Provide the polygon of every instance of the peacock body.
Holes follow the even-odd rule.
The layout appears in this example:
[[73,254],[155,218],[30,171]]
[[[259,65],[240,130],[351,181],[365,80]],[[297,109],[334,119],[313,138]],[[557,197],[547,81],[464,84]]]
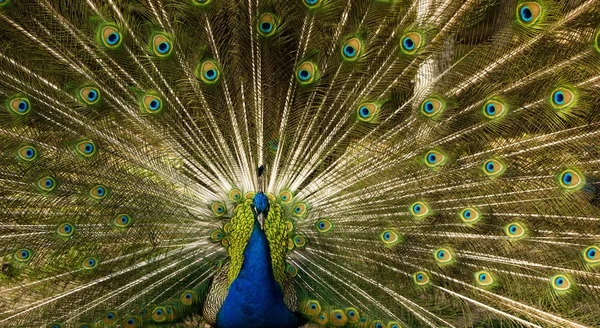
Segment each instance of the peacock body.
[[282,327],[600,327],[600,138],[600,1],[589,0],[63,0],[0,0],[0,257],[0,327]]

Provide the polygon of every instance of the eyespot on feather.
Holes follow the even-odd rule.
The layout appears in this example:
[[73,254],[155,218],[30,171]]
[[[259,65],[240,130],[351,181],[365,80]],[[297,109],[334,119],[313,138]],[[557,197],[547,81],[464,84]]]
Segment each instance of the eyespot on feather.
[[129,227],[132,223],[132,220],[130,216],[126,214],[119,214],[113,219],[113,223],[116,227],[121,228],[125,228]]
[[38,158],[38,153],[35,147],[27,145],[19,148],[17,154],[20,159],[29,162],[33,161]]
[[168,316],[167,309],[164,307],[160,306],[155,308],[154,307],[152,314],[152,320],[155,322],[159,322],[157,323],[164,322],[167,318],[167,314]]
[[527,26],[534,26],[538,24],[543,13],[543,9],[541,5],[537,2],[527,2],[520,4],[517,8],[517,14],[518,20],[522,25]]
[[318,220],[315,225],[316,230],[321,233],[325,233],[330,231],[333,230],[334,226],[332,222],[328,219],[326,218],[322,218]]
[[316,65],[308,61],[304,61],[306,62],[301,63],[296,70],[296,78],[298,82],[302,85],[308,85],[314,82],[317,76],[318,72]]
[[183,305],[187,305],[188,306],[193,304],[194,300],[196,300],[196,294],[194,291],[190,290],[185,290],[181,295],[180,300]]
[[163,108],[163,103],[161,99],[161,98],[151,94],[147,94],[143,96],[141,101],[142,105],[142,111],[146,113],[155,114],[161,112]]
[[257,23],[257,29],[259,34],[264,37],[268,37],[272,35],[276,32],[277,26],[277,24],[274,15],[270,13],[264,13],[258,18]]
[[365,122],[373,122],[379,112],[380,108],[379,104],[375,103],[362,103],[364,104],[360,104],[357,108],[357,116],[358,120]]
[[475,273],[475,280],[478,285],[484,287],[488,287],[492,285],[495,281],[493,276],[490,272],[486,271],[479,271]]
[[481,216],[480,212],[476,209],[472,207],[468,207],[459,212],[459,216],[463,222],[469,225],[473,225],[474,224],[480,220]]
[[99,102],[101,97],[101,95],[99,89],[95,87],[89,86],[88,87],[84,87],[79,90],[79,96],[82,101],[86,104],[89,105],[93,105]]
[[22,248],[15,251],[14,256],[15,259],[20,262],[26,262],[30,261],[33,256],[33,252],[30,249],[26,248]]
[[360,317],[359,313],[357,309],[352,307],[348,307],[350,308],[346,308],[345,312],[348,319],[348,322],[353,323],[355,323],[359,321]]
[[409,210],[413,216],[415,218],[420,219],[426,217],[429,213],[430,215],[430,209],[427,204],[421,201],[418,201],[409,206]]
[[423,37],[421,33],[415,32],[410,32],[403,35],[400,40],[400,47],[402,52],[409,55],[415,54],[423,45]]
[[211,0],[191,0],[193,4],[199,7],[204,7],[211,3],[213,1]]
[[216,243],[221,241],[224,237],[224,232],[220,229],[215,229],[217,230],[213,230],[210,234],[210,238],[212,242]]
[[87,270],[91,270],[95,268],[99,265],[99,261],[95,258],[93,257],[89,257],[85,259],[84,259],[82,263],[82,265],[83,269]]
[[159,57],[164,57],[168,56],[172,53],[173,47],[172,42],[169,37],[163,34],[156,34],[152,39],[151,46],[152,44],[152,49],[155,55]]
[[122,34],[116,26],[106,25],[101,27],[99,31],[99,35],[103,45],[107,48],[112,49],[118,48],[122,42]]
[[448,248],[441,247],[443,248],[439,248],[434,251],[434,258],[437,263],[441,265],[443,265],[450,264],[454,262],[454,255],[452,251]]
[[362,52],[363,43],[360,39],[355,37],[350,39],[343,44],[341,48],[341,54],[343,59],[350,62],[357,61],[355,60],[359,59]]
[[297,248],[301,248],[305,247],[306,243],[306,239],[301,235],[295,235],[293,239],[294,245]]
[[600,247],[595,245],[594,245],[587,247],[582,251],[582,255],[586,263],[590,265],[596,265],[600,264]]
[[279,199],[282,203],[286,204],[290,203],[293,199],[293,194],[288,190],[284,190],[279,193]]
[[301,217],[305,215],[307,210],[307,207],[305,203],[299,202],[301,203],[297,203],[293,208],[293,214],[298,217]]
[[402,240],[401,236],[395,231],[391,229],[384,229],[380,235],[380,238],[386,247],[392,247],[397,244],[401,242]]
[[420,286],[424,286],[429,284],[430,283],[430,279],[427,273],[423,271],[418,271],[413,274],[413,280],[416,285]]
[[585,178],[578,170],[574,169],[568,169],[561,172],[557,177],[560,186],[564,189],[568,191],[575,191],[579,190],[584,186],[586,182]]
[[438,169],[444,164],[447,162],[448,158],[443,152],[433,149],[435,150],[431,150],[424,155],[423,161],[426,165],[432,169]]
[[505,171],[506,167],[500,160],[494,159],[490,159],[486,161],[485,161],[482,167],[484,174],[491,178],[495,178],[501,175]]
[[571,280],[565,275],[563,274],[559,274],[554,276],[550,279],[551,281],[552,288],[557,292],[565,292],[569,290],[572,286]]
[[95,154],[97,149],[95,145],[92,141],[88,140],[85,140],[78,143],[77,144],[75,148],[78,153],[82,156],[86,157],[90,157],[94,155]]
[[294,277],[298,274],[298,269],[295,265],[291,264],[286,264],[286,272],[289,276]]
[[109,191],[107,187],[103,185],[99,184],[97,184],[92,187],[89,192],[90,196],[98,200],[101,200],[105,198],[109,193]]
[[196,70],[196,76],[202,81],[207,84],[212,84],[216,83],[219,79],[220,75],[220,70],[215,62],[211,60],[206,60],[199,64]]
[[420,107],[420,113],[428,118],[434,118],[441,114],[446,107],[446,103],[442,100],[435,97],[431,97],[426,99],[421,103]]
[[237,202],[242,200],[242,194],[240,190],[236,188],[235,188],[231,190],[230,190],[228,194],[229,199],[232,201],[233,201]]
[[57,232],[59,236],[64,238],[68,238],[72,236],[75,230],[75,228],[72,224],[68,223],[62,223],[58,226],[57,231]]
[[103,323],[108,324],[112,324],[117,322],[118,318],[118,316],[116,312],[114,311],[110,311],[105,315],[103,319]]
[[505,229],[505,233],[509,240],[518,240],[524,238],[526,235],[527,231],[525,227],[522,223],[516,222],[512,222],[505,226],[504,231]]
[[340,310],[341,309],[337,309],[330,312],[330,321],[333,326],[338,327],[346,325],[348,321],[348,319],[344,311]]
[[49,192],[55,189],[56,188],[56,184],[55,179],[49,176],[44,176],[46,177],[43,177],[39,180],[38,181],[37,185],[39,189],[45,192]]
[[564,87],[560,87],[553,90],[550,96],[549,102],[553,108],[557,111],[565,111],[573,107],[576,103],[577,97],[576,93],[572,89]]
[[211,209],[213,213],[217,216],[221,216],[225,214],[227,210],[226,205],[220,202],[216,202],[212,204],[211,205]]
[[507,112],[507,105],[504,103],[498,100],[488,100],[484,105],[482,109],[483,114],[485,118],[492,120],[500,118],[504,116]]
[[303,0],[303,3],[310,9],[316,8],[320,6],[323,0]]
[[10,99],[6,102],[6,106],[11,113],[16,115],[21,116],[28,114],[31,110],[31,107],[29,99],[25,97],[15,97]]

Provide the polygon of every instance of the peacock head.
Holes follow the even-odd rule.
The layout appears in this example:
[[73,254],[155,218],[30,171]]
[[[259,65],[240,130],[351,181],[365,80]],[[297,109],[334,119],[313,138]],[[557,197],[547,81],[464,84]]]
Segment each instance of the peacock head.
[[262,192],[258,192],[254,197],[252,203],[252,207],[255,215],[262,229],[264,230],[264,220],[268,212],[269,208],[269,204],[267,196]]

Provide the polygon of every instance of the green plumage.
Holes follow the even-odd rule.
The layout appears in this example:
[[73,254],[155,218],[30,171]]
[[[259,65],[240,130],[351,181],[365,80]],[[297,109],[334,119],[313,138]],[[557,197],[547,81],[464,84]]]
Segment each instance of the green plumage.
[[[217,318],[240,272],[254,268],[244,255],[258,219],[268,244],[268,267],[277,286],[272,294],[299,318],[297,326],[356,327],[600,327],[600,105],[600,1],[590,0],[351,0],[105,0],[0,0],[0,327],[194,327],[219,324]],[[269,210],[261,216],[254,202],[265,192]],[[265,311],[258,316],[275,320],[279,315]]]

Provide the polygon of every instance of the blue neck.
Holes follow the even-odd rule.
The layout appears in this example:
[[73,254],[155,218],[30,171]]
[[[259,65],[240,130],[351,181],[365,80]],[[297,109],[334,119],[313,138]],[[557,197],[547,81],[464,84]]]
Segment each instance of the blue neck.
[[256,219],[251,236],[244,252],[244,260],[240,273],[230,286],[228,294],[217,316],[217,327],[222,328],[259,328],[263,327],[284,328],[293,328],[298,327],[295,316],[286,306],[283,302],[283,293],[281,288],[274,278],[271,261],[269,245],[264,233],[260,228]]

